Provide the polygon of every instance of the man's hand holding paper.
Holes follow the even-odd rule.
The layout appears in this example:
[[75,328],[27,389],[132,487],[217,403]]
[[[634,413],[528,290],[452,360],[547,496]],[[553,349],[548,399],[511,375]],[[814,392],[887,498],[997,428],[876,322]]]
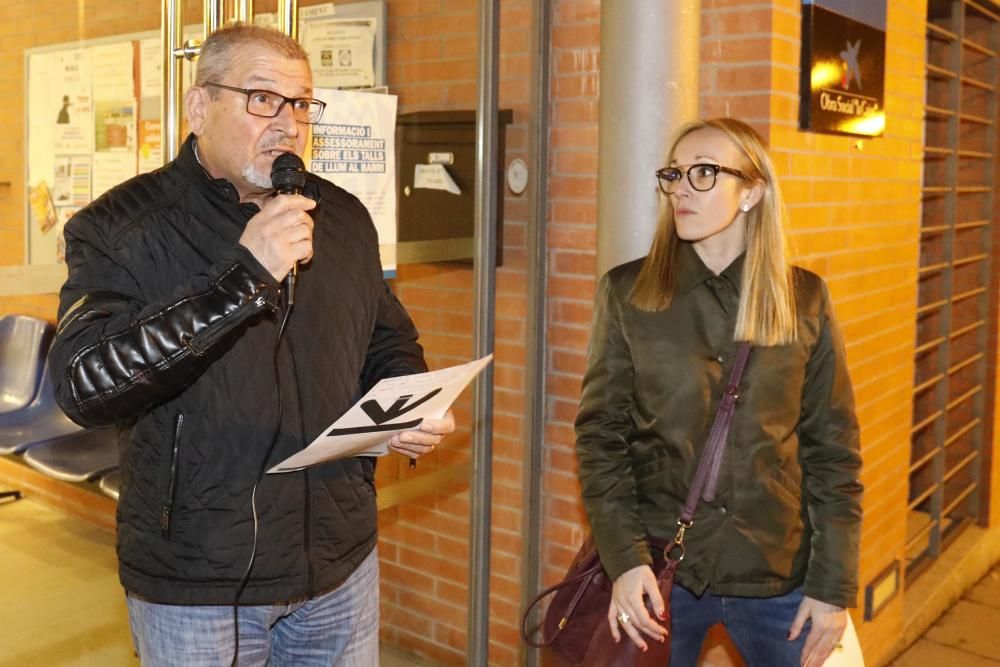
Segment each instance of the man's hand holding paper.
[[425,418],[416,429],[405,431],[391,437],[388,444],[389,448],[412,459],[416,459],[433,451],[436,446],[440,443],[444,436],[455,431],[455,422],[453,412],[449,409],[442,419],[433,419]]
[[382,380],[308,446],[270,469],[269,473],[290,472],[328,461],[353,456],[383,456],[391,449],[413,459],[432,451],[445,434],[455,431],[455,421],[450,406],[467,385],[492,361],[492,354],[481,359],[461,365],[430,372]]

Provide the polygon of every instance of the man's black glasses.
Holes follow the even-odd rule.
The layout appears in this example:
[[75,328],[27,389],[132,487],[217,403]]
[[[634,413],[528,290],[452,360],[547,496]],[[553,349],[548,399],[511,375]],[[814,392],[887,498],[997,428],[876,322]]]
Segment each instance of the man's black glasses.
[[253,115],[270,118],[278,115],[286,104],[291,104],[294,119],[298,122],[309,124],[313,124],[319,121],[325,108],[325,103],[317,99],[301,97],[297,98],[287,97],[272,91],[261,89],[245,89],[207,81],[204,86],[211,86],[244,94],[247,98],[246,111]]
[[746,176],[741,171],[715,164],[704,163],[691,165],[686,171],[676,166],[662,168],[656,171],[659,187],[663,193],[669,195],[673,193],[685,173],[690,184],[697,191],[709,191],[715,186],[719,172],[730,174],[745,180]]

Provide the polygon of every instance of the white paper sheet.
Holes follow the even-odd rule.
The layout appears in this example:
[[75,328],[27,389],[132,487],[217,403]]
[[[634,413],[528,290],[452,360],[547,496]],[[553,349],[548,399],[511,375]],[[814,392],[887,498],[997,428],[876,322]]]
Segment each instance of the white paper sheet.
[[481,359],[461,365],[430,372],[382,380],[306,448],[270,469],[268,473],[290,472],[323,462],[353,456],[381,456],[388,453],[388,439],[403,431],[417,429],[422,419],[440,419],[463,390],[491,361],[493,354]]
[[163,83],[161,37],[155,37],[139,41],[140,67],[140,98],[160,98]]
[[136,96],[133,74],[133,46],[132,41],[101,45],[92,47],[92,68],[96,75],[93,79],[93,93],[95,101],[131,100]]
[[93,170],[92,191],[94,200],[111,188],[137,175],[137,160],[135,152],[96,152],[93,156]]

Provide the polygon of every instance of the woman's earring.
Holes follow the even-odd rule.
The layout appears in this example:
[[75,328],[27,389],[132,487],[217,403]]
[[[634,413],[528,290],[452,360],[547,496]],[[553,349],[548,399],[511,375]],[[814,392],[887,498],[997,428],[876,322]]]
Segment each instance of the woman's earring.
[[743,212],[747,212],[750,210],[750,206],[748,204],[744,204],[740,207]]

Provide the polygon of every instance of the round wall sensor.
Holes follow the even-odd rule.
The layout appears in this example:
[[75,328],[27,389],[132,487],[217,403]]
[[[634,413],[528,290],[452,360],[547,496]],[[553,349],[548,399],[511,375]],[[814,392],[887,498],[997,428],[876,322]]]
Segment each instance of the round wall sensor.
[[511,192],[516,195],[520,195],[525,191],[528,181],[528,171],[526,163],[520,158],[516,158],[509,163],[506,172],[506,177],[507,185]]

